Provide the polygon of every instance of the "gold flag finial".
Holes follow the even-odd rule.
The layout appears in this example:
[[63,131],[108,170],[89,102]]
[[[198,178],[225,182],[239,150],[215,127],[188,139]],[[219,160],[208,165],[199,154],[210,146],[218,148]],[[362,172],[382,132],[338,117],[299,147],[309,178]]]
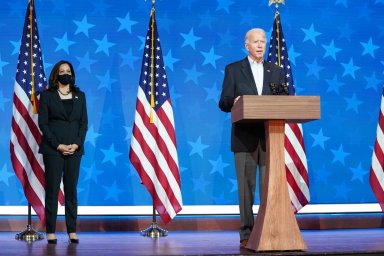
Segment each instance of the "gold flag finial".
[[278,6],[278,2],[279,3],[285,4],[285,0],[269,0],[269,6],[274,3],[276,3]]
[[269,0],[269,6],[270,6],[274,3],[275,3],[276,13],[278,13],[279,3],[286,5],[285,4],[285,0]]

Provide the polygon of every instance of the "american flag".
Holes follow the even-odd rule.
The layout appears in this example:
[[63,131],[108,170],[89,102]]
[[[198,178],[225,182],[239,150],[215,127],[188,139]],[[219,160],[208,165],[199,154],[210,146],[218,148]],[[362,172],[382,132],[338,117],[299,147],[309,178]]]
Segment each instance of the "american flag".
[[[307,163],[303,137],[303,133],[301,124],[290,123],[285,125],[285,164],[288,187],[290,197],[292,206],[295,213],[298,211],[308,203],[310,199],[308,173]],[[286,75],[286,83],[289,87],[289,93],[294,96],[295,90],[291,67],[288,55],[286,44],[284,37],[280,20],[280,15],[277,14],[274,21],[272,34],[270,42],[269,54],[267,60],[283,68]]]
[[[44,166],[42,156],[38,152],[41,135],[38,125],[38,114],[37,116],[39,94],[47,87],[47,80],[44,71],[35,11],[33,1],[30,1],[27,8],[21,43],[14,87],[12,125],[10,143],[10,152],[13,168],[24,189],[24,193],[29,203],[39,217],[44,226],[45,224],[45,214],[44,210],[45,192],[45,185]],[[63,204],[63,193],[61,192],[59,198],[60,203]]]
[[166,225],[182,208],[182,201],[175,132],[173,112],[162,54],[156,23],[154,10],[152,10],[149,26],[146,38],[136,104],[136,110],[129,156],[131,162],[139,174],[140,178],[152,197],[155,208]]
[[378,122],[377,129],[377,135],[374,147],[372,158],[372,164],[370,170],[370,184],[373,191],[378,201],[383,212],[384,212],[384,151],[383,153],[384,145],[384,133],[383,135],[384,127],[384,88],[383,90],[381,104]]

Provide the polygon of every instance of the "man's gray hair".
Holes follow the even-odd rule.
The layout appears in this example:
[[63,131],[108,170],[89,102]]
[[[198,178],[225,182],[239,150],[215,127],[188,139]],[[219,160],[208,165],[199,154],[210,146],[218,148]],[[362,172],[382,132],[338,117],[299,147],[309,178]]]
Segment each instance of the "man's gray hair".
[[250,29],[249,32],[248,30],[245,36],[245,44],[247,44],[248,40],[249,34],[256,32],[258,33],[262,33],[266,39],[266,34],[264,30],[260,28],[252,28],[254,29]]

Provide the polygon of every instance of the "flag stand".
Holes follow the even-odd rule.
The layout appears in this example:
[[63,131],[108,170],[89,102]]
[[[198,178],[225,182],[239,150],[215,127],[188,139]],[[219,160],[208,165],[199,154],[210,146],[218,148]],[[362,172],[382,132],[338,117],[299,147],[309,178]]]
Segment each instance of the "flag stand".
[[144,236],[148,237],[155,238],[166,236],[168,235],[168,231],[159,227],[156,222],[156,212],[154,204],[153,207],[153,214],[152,216],[153,218],[151,226],[146,229],[142,231],[141,230],[141,235]]
[[44,237],[43,234],[39,232],[32,228],[31,221],[31,206],[32,205],[28,204],[28,222],[27,229],[15,235],[15,239],[25,241],[29,243],[33,242],[37,240],[41,240],[45,238]]

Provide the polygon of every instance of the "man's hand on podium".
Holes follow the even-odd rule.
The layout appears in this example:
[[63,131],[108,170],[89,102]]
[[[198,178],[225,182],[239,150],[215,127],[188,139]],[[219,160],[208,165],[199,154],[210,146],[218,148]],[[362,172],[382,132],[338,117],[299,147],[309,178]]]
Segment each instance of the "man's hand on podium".
[[238,100],[239,100],[240,96],[237,96],[234,100],[233,106],[234,105],[235,105]]

